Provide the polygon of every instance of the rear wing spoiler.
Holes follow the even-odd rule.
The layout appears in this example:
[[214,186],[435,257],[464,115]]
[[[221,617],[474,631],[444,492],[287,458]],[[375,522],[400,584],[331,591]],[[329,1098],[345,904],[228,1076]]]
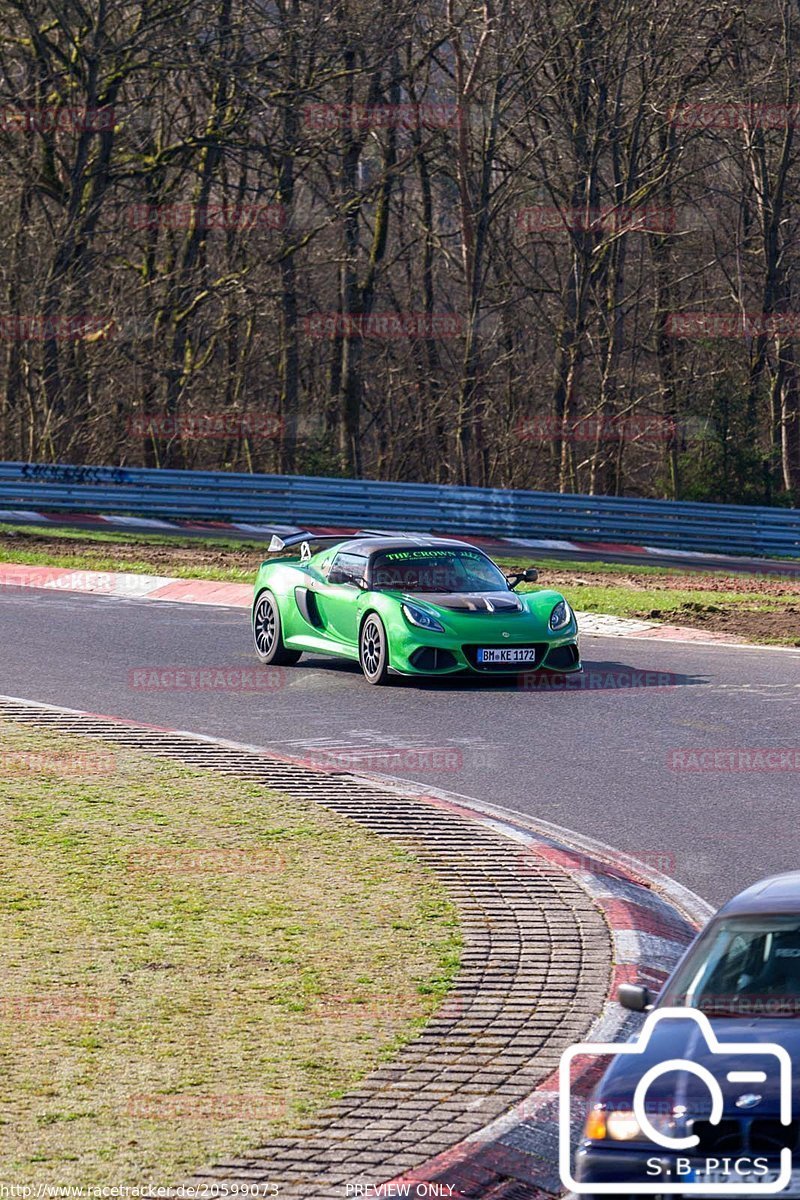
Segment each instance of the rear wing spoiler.
[[268,553],[280,553],[294,546],[300,546],[301,560],[310,557],[312,545],[336,544],[357,537],[363,538],[412,537],[419,540],[424,544],[428,541],[436,541],[435,536],[409,532],[368,529],[362,529],[353,534],[315,534],[308,531],[302,531],[284,536],[272,535],[268,548]]
[[306,531],[303,531],[283,537],[273,534],[269,543],[268,548],[268,553],[278,553],[286,549],[299,544],[305,541],[310,541],[314,539],[314,535]]
[[272,535],[266,551],[271,554],[277,554],[296,546],[300,546],[300,557],[303,562],[312,556],[312,546],[334,545],[347,540],[353,535],[343,534],[315,534],[308,531],[301,531],[286,536]]

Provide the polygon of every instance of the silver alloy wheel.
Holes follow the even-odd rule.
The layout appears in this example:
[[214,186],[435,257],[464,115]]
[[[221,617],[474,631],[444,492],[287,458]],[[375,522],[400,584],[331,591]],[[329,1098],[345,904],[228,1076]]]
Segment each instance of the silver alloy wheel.
[[262,596],[258,603],[254,617],[253,628],[255,646],[258,653],[262,658],[268,658],[274,651],[277,634],[277,626],[275,612],[270,596]]
[[378,674],[381,666],[382,652],[382,631],[373,617],[369,617],[365,623],[362,633],[362,661],[365,672],[370,678]]

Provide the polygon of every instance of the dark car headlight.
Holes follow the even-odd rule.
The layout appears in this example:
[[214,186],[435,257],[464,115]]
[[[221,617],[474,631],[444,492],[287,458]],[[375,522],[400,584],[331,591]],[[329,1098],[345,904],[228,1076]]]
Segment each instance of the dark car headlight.
[[445,632],[444,627],[433,615],[422,608],[409,604],[402,604],[402,611],[409,623],[426,630],[438,632]]
[[[592,1141],[645,1141],[649,1140],[641,1128],[631,1109],[615,1110],[604,1110],[597,1104],[590,1111],[586,1119],[583,1136]],[[674,1137],[678,1125],[675,1113],[655,1114],[648,1113],[646,1117],[655,1130],[666,1137]]]
[[571,623],[573,615],[569,605],[565,600],[561,600],[556,604],[551,613],[549,620],[549,627],[551,631],[557,631],[565,628]]

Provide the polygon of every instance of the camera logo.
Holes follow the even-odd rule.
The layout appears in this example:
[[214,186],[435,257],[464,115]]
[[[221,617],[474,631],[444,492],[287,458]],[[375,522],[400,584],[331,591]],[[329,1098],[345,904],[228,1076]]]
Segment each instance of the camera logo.
[[[790,1146],[781,1147],[779,1171],[770,1170],[766,1159],[689,1157],[701,1142],[696,1134],[675,1135],[676,1120],[662,1121],[657,1129],[646,1109],[647,1093],[658,1078],[673,1071],[693,1075],[706,1086],[712,1103],[708,1123],[718,1126],[724,1117],[725,1099],[720,1081],[708,1067],[686,1058],[667,1058],[652,1065],[640,1075],[626,1117],[635,1124],[633,1140],[644,1144],[640,1165],[649,1178],[621,1178],[612,1182],[593,1182],[576,1179],[573,1174],[571,1065],[575,1059],[643,1055],[657,1026],[665,1024],[668,1039],[671,1025],[680,1021],[684,1034],[675,1033],[684,1046],[687,1020],[697,1025],[691,1040],[693,1044],[704,1044],[711,1056],[742,1062],[742,1069],[726,1070],[721,1078],[736,1087],[736,1095],[729,1093],[729,1105],[743,1109],[756,1107],[763,1097],[758,1091],[737,1091],[744,1088],[778,1082],[779,1124],[789,1127],[791,1123],[791,1057],[785,1048],[772,1042],[719,1042],[705,1013],[687,1008],[666,1008],[650,1012],[637,1039],[629,1043],[581,1043],[568,1048],[561,1057],[559,1072],[559,1166],[563,1185],[576,1195],[750,1195],[768,1195],[783,1191],[792,1180],[792,1152]],[[675,1115],[684,1112],[676,1102]],[[763,1070],[765,1059],[771,1070]]]

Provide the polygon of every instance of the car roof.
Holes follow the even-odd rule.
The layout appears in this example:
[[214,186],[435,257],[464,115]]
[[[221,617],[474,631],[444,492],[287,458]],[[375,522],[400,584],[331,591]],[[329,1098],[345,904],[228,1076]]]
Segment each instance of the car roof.
[[752,885],[728,902],[719,910],[717,917],[769,914],[781,915],[792,914],[800,916],[800,871],[793,871],[770,877]]
[[335,553],[349,553],[369,557],[375,554],[395,550],[410,550],[426,548],[441,549],[480,549],[465,542],[454,539],[419,534],[421,535],[381,536],[358,536],[339,543],[334,547]]

